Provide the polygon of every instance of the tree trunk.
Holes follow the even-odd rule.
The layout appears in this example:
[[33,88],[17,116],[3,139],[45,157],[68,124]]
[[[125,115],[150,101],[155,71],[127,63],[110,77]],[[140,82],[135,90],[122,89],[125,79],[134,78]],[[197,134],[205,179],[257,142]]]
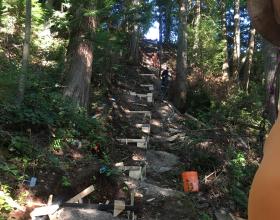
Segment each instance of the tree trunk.
[[164,42],[165,44],[169,44],[171,40],[170,41],[171,35],[171,27],[172,23],[171,25],[172,20],[171,16],[172,10],[172,4],[171,0],[168,0],[165,7],[165,25]]
[[224,62],[222,67],[222,71],[223,79],[228,80],[229,78],[229,68],[228,51],[228,43],[227,36],[226,19],[226,4],[225,0],[222,0],[221,3],[222,22],[222,30],[224,45],[223,54],[224,52]]
[[27,72],[28,68],[29,58],[30,50],[31,30],[31,19],[32,9],[31,0],[26,0],[26,9],[25,28],[25,32],[23,49],[22,68],[22,69],[19,80],[18,95],[18,102],[19,104],[23,101],[25,89],[25,76]]
[[233,54],[233,72],[232,77],[233,75],[233,80],[238,80],[239,71],[240,57],[240,0],[235,0],[234,3],[234,35]]
[[[132,35],[131,33],[130,51],[129,60],[134,63],[137,64],[139,61],[139,48],[140,34],[140,30],[139,25],[137,20],[133,26]],[[139,5],[140,4],[140,0],[133,0],[132,3],[133,6],[135,7]],[[136,18],[139,19],[139,15],[137,14],[136,13]]]
[[173,96],[172,100],[174,104],[180,111],[184,111],[186,107],[187,91],[186,75],[187,71],[187,1],[185,0],[178,0],[179,8],[179,32],[178,36],[177,55],[176,73],[176,77],[173,88],[174,91],[172,92]]
[[194,22],[193,21],[192,19],[193,19],[191,15],[193,1],[191,0],[187,0],[187,9],[188,7],[187,11],[189,12],[188,15],[188,19],[187,17],[188,21],[188,25],[189,23],[190,25]]
[[159,41],[158,46],[159,58],[158,56],[159,62],[159,76],[160,76],[162,68],[162,63],[163,47],[162,49],[163,41],[163,25],[162,16],[163,14],[161,6],[159,6]]
[[139,30],[139,26],[135,24],[133,28],[133,31],[131,36],[130,49],[130,56],[129,60],[135,64],[137,64],[139,61],[139,37],[140,39],[139,34],[140,36]]
[[200,0],[196,0],[195,5],[194,21],[193,25],[194,31],[194,43],[193,47],[194,55],[195,62],[198,63],[197,58],[198,60],[198,56],[199,40],[199,27],[201,15],[201,2]]
[[92,74],[93,51],[92,44],[92,37],[96,27],[95,17],[84,16],[84,10],[91,10],[96,9],[91,1],[92,0],[82,1],[72,5],[71,12],[73,16],[73,20],[71,22],[71,31],[67,54],[67,66],[67,85],[64,91],[64,95],[71,98],[78,105],[84,107],[88,106],[89,95],[90,85]]
[[3,6],[3,0],[0,0],[0,28],[2,28],[2,22],[4,9]]
[[256,31],[252,26],[250,29],[250,38],[247,52],[247,56],[244,69],[244,73],[243,80],[242,85],[243,83],[243,89],[248,93],[249,82],[251,69],[252,65],[254,51],[255,45],[255,37]]
[[272,124],[274,123],[277,117],[278,109],[278,101],[277,99],[279,91],[277,91],[277,75],[279,71],[278,68],[279,63],[277,55],[278,53],[278,48],[270,43],[266,41],[265,44],[264,50],[265,62],[265,66],[266,86],[266,114],[268,119],[271,123]]

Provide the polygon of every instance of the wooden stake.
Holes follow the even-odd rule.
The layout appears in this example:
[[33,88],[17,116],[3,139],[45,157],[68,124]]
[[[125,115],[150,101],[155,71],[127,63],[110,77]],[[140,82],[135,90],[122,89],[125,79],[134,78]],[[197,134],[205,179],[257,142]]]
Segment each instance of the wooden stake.
[[125,210],[125,202],[121,200],[115,200],[114,203],[114,211],[113,216],[115,217],[119,215],[119,214]]

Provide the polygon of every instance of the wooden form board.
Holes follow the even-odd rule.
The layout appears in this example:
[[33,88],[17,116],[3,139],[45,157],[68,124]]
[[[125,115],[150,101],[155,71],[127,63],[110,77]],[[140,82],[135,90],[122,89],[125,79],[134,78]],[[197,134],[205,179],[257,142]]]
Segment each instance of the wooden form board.
[[145,87],[149,89],[150,91],[154,91],[154,85],[150,84],[140,84],[141,87]]
[[121,200],[114,200],[114,207],[113,216],[116,217],[125,210],[125,202]]
[[55,204],[57,205],[53,205],[40,207],[35,208],[30,214],[30,216],[32,219],[36,219],[36,217],[40,216],[51,215],[55,213],[59,208],[59,205]]
[[147,102],[153,102],[153,93],[141,94],[139,94],[135,92],[130,92],[129,94],[133,96],[139,97],[140,99],[145,98],[147,98]]
[[143,133],[150,134],[150,130],[151,130],[150,128],[150,124],[136,124],[135,127],[137,128],[141,128]]
[[149,111],[137,111],[123,110],[128,114],[145,114],[143,115],[149,117],[150,120],[151,118],[151,112]]
[[138,74],[141,76],[146,76],[156,78],[155,74]]
[[136,143],[136,144],[138,148],[147,149],[148,142],[148,138],[136,139],[130,139],[127,138],[123,139],[118,139],[116,140],[122,143],[128,144],[129,143]]
[[119,163],[116,166],[118,169],[119,170],[123,172],[125,171],[129,171],[129,177],[133,178],[131,179],[142,180],[144,177],[145,179],[146,173],[146,165],[142,167],[143,166],[125,166],[124,167],[123,162]]
[[81,199],[93,192],[95,189],[93,185],[90,186],[75,196],[66,202],[67,203],[74,203],[81,202]]

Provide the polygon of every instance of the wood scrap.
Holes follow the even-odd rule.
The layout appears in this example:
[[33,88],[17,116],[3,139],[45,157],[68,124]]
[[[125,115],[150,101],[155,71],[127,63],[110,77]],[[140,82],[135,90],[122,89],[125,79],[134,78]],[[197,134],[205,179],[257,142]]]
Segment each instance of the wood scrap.
[[115,217],[117,216],[125,210],[125,202],[121,200],[115,200],[114,203],[114,207],[113,216]]
[[95,189],[93,185],[90,186],[75,196],[67,201],[67,203],[73,203],[78,202],[83,198],[93,192]]
[[247,220],[239,217],[237,217],[235,216],[230,213],[229,212],[229,216],[233,219],[231,220]]
[[39,216],[51,215],[55,213],[59,208],[59,205],[57,204],[55,205],[46,206],[35,208],[30,214],[30,215],[32,218],[32,219]]

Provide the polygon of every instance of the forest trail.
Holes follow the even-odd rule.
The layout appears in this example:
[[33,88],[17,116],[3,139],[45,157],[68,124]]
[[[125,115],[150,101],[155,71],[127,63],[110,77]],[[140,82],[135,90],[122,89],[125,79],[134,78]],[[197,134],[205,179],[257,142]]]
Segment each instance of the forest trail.
[[[185,135],[182,125],[185,118],[177,112],[169,102],[161,100],[160,87],[160,80],[158,77],[158,70],[149,66],[148,60],[146,60],[143,66],[130,66],[130,70],[118,80],[118,86],[114,88],[110,98],[112,110],[112,116],[113,132],[115,150],[112,154],[114,163],[123,173],[120,177],[119,182],[125,183],[129,190],[135,197],[135,206],[139,209],[139,213],[135,213],[135,218],[131,214],[129,219],[144,219],[148,220],[159,219],[163,220],[176,219],[198,219],[191,200],[192,195],[183,193],[183,188],[180,178],[180,174],[185,164],[183,151],[187,150],[181,148]],[[109,219],[116,219],[109,213],[89,209],[63,208],[54,214],[50,219],[98,219],[102,220]],[[130,204],[131,200],[128,196],[124,197],[125,203]],[[122,219],[126,217],[124,213]]]

